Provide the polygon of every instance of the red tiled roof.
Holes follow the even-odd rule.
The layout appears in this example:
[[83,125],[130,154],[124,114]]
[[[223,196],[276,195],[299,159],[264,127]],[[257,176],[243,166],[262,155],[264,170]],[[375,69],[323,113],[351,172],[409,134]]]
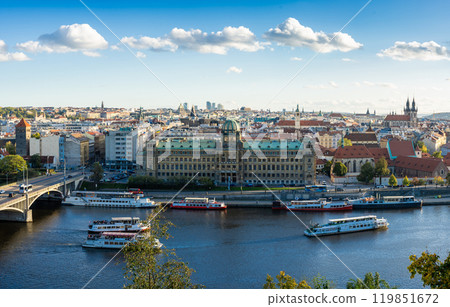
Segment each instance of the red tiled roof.
[[413,157],[399,156],[395,161],[395,167],[410,169],[419,171],[432,172],[441,164],[443,163],[441,159],[431,158],[417,158]]
[[31,126],[23,117],[20,122],[15,126],[17,127],[31,127]]
[[368,148],[368,149],[372,154],[376,161],[382,157],[386,157],[385,158],[388,162],[390,158],[389,155],[389,153],[387,149],[388,148],[378,148],[370,147],[372,148]]
[[415,152],[414,150],[413,143],[410,141],[391,140],[387,142],[390,149],[391,154],[393,157],[400,156],[415,156]]
[[410,116],[408,115],[387,115],[384,120],[387,121],[410,121]]
[[344,137],[354,142],[378,142],[375,133],[351,133],[347,135]]
[[357,146],[353,146],[339,147],[336,151],[334,157],[337,159],[341,159],[360,158],[373,158],[373,156],[371,152],[365,147],[367,146],[359,145],[355,145]]
[[[300,126],[308,127],[311,126],[329,126],[329,125],[328,121],[326,124],[324,121],[314,120],[301,120],[300,122]],[[280,126],[295,126],[295,120],[281,120],[275,125]]]

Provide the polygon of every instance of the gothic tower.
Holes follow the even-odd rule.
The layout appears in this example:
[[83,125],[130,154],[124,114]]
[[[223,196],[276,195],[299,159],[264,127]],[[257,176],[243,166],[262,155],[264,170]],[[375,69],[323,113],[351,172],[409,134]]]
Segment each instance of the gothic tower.
[[26,120],[22,118],[20,122],[16,125],[16,154],[22,156],[29,156],[29,144],[31,136],[31,126]]

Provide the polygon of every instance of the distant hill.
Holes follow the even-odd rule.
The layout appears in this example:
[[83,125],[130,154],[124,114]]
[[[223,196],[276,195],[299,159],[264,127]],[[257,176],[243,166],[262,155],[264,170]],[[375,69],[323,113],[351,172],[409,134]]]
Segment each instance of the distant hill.
[[450,120],[450,112],[446,112],[442,113],[436,113],[422,117],[428,119],[433,119],[433,118],[437,120]]

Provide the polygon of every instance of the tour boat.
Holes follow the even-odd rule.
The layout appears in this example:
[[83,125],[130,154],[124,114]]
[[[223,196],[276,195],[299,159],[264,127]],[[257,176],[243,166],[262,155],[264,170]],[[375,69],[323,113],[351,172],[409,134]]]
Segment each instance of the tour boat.
[[[128,232],[103,232],[99,233],[93,234],[88,234],[87,241],[81,246],[89,248],[100,248],[115,249],[119,249],[123,248],[126,244],[131,243],[144,238],[143,234],[132,233]],[[162,244],[156,239],[154,248],[161,248]]]
[[361,209],[393,209],[416,208],[422,208],[422,200],[416,200],[414,196],[385,196],[380,198],[370,197],[365,197],[354,200],[349,200],[348,203],[352,205],[354,210]]
[[90,223],[88,229],[89,233],[102,232],[139,232],[148,230],[150,226],[142,224],[138,217],[114,217],[109,220],[97,220]]
[[382,229],[386,229],[389,225],[386,219],[383,218],[379,219],[374,215],[367,215],[369,216],[352,217],[348,218],[336,219],[330,219],[328,224],[320,225],[313,226],[304,231],[304,234],[309,237],[331,235],[340,234],[363,231],[369,230]]
[[187,196],[184,200],[180,201],[174,201],[170,206],[170,208],[179,209],[211,209],[216,210],[225,209],[228,207],[223,203],[225,202],[221,202],[215,201],[215,199],[211,200],[207,198],[187,198]]
[[335,211],[352,210],[352,205],[347,203],[343,201],[337,202],[328,201],[324,197],[316,200],[294,200],[287,204],[286,207],[287,210],[298,211]]
[[153,208],[158,205],[148,197],[142,197],[138,194],[134,194],[130,192],[109,192],[87,191],[75,191],[61,203],[63,204],[78,206],[106,207],[111,208]]

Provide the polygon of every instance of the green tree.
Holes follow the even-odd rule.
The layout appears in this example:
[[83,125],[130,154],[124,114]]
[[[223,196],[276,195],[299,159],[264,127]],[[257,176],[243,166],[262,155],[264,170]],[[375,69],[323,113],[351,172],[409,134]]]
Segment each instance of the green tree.
[[409,186],[411,182],[406,175],[403,179],[403,183],[402,181],[403,186]]
[[443,151],[436,151],[431,155],[435,158],[443,159],[442,152]]
[[103,177],[104,171],[100,163],[96,162],[93,164],[92,171],[91,180],[98,184]]
[[41,136],[39,132],[37,132],[33,134],[32,133],[31,137],[36,139],[40,139]]
[[423,146],[419,147],[420,149],[423,153],[427,153],[428,151],[427,147],[425,145],[421,145]]
[[319,274],[318,275],[314,277],[312,281],[313,287],[315,289],[330,289],[335,288],[335,286],[334,282],[329,280]]
[[9,174],[7,175],[16,174],[22,171],[27,168],[27,166],[26,162],[21,156],[17,155],[10,155],[6,156],[0,160],[0,172],[4,174]]
[[381,178],[390,174],[390,170],[388,168],[388,164],[385,158],[386,157],[382,157],[376,162],[375,167],[375,176],[379,177],[380,179],[380,185],[381,183]]
[[347,173],[347,167],[341,162],[335,162],[333,169],[333,173],[338,177],[343,176]]
[[41,156],[39,154],[35,154],[30,157],[30,161],[31,167],[36,168],[41,168],[42,166],[41,160]]
[[371,272],[365,274],[364,280],[359,279],[355,280],[356,279],[350,279],[350,280],[347,284],[347,289],[394,289],[397,287],[390,287],[388,283],[384,280],[380,279],[380,275],[376,271],[374,276]]
[[352,146],[352,144],[351,140],[346,138],[342,138],[338,143],[338,146],[341,147]]
[[412,263],[407,267],[410,274],[410,278],[414,278],[416,274],[420,275],[423,282],[423,287],[428,286],[433,289],[450,289],[450,251],[444,262],[441,262],[438,255],[429,253],[427,250],[426,252],[422,252],[422,254],[419,258],[415,255],[411,255],[409,259]]
[[294,278],[289,275],[287,275],[284,271],[280,271],[280,274],[276,276],[277,282],[275,283],[272,277],[268,274],[267,273],[266,282],[263,287],[265,289],[311,289],[311,287],[307,284],[308,283],[304,280],[297,282]]
[[144,238],[133,243],[125,246],[123,250],[126,264],[124,277],[129,281],[124,288],[137,289],[176,289],[199,288],[203,286],[192,284],[191,277],[194,270],[190,268],[176,256],[175,252],[164,247],[160,249],[154,247],[157,243],[157,239],[167,239],[170,237],[168,230],[173,224],[161,217],[159,210],[154,210],[157,212],[151,214],[145,222],[151,226],[149,231],[145,233]]
[[397,184],[397,180],[395,176],[394,175],[393,173],[390,177],[388,182],[390,186],[396,186]]
[[446,177],[447,185],[450,185],[450,172],[449,172]]
[[375,173],[375,169],[370,162],[367,162],[363,165],[362,165],[360,174],[357,177],[358,180],[367,184],[368,183],[374,178]]
[[332,165],[332,161],[327,161],[324,166],[324,167],[322,171],[325,175],[330,176],[331,169]]
[[16,153],[16,148],[14,144],[12,144],[9,140],[7,143],[6,141],[5,147],[7,152],[11,155],[15,155]]

